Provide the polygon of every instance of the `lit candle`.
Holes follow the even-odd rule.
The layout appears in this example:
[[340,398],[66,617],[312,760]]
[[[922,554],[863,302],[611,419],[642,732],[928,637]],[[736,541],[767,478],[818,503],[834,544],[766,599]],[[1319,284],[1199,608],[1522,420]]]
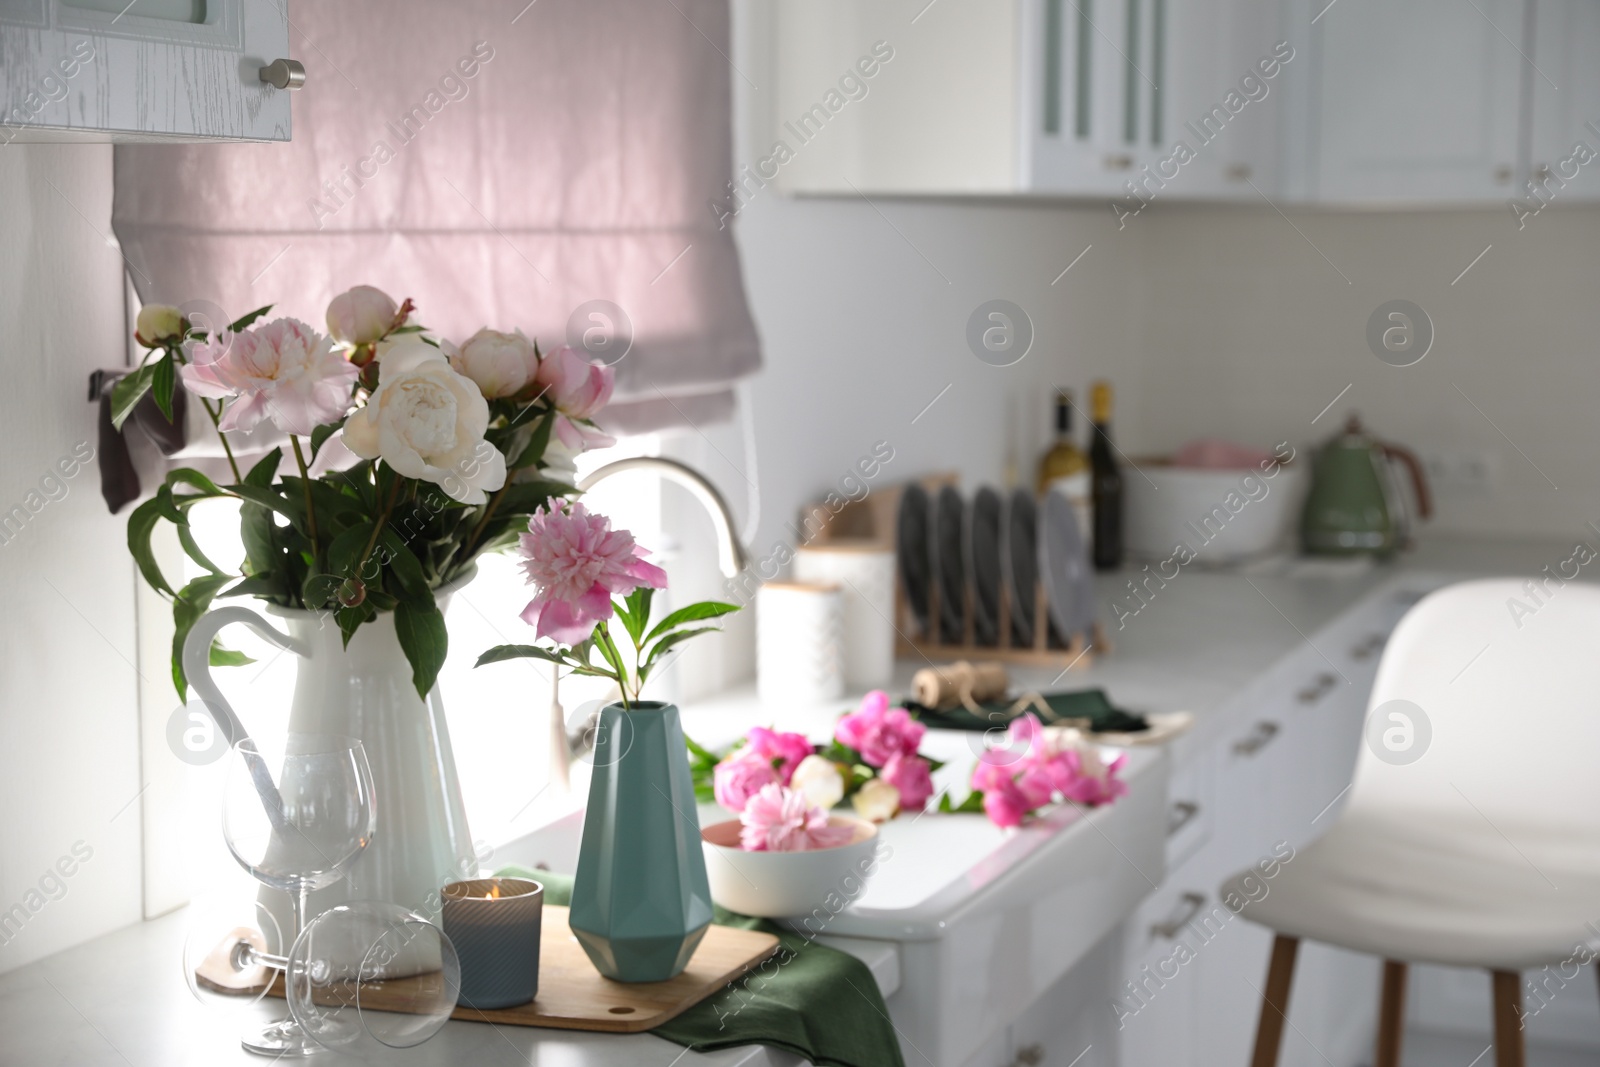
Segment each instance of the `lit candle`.
[[513,878],[488,878],[449,883],[442,891],[442,919],[444,930],[456,947],[461,973],[460,1003],[480,1009],[504,1008],[527,1003],[537,995],[543,887],[539,882]]

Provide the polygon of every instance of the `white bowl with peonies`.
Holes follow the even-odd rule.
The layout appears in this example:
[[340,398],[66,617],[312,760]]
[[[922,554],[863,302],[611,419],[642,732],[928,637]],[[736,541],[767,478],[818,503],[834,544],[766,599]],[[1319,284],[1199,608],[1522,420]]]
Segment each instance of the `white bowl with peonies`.
[[852,829],[852,838],[842,846],[802,851],[746,851],[740,846],[741,824],[737,818],[705,827],[701,834],[712,898],[719,905],[736,913],[763,918],[797,918],[811,915],[819,909],[830,916],[840,910],[839,900],[849,903],[857,900],[880,863],[878,829],[872,822],[835,814],[828,816],[829,826]]

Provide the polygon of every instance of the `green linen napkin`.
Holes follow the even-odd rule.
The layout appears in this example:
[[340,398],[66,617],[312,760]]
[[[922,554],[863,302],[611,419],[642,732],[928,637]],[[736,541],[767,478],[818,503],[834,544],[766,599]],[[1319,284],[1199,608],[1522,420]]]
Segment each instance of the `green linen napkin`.
[[931,708],[908,699],[902,705],[930,728],[959,730],[985,730],[1004,725],[1024,711],[1033,711],[1046,726],[1067,719],[1089,719],[1091,732],[1136,732],[1148,729],[1148,722],[1141,716],[1129,713],[1113,706],[1103,689],[1096,688],[1077,691],[1040,694],[1052,714],[1044,715],[1034,704],[1027,705],[1014,715],[1011,711],[1015,701],[1005,700],[981,704],[982,716],[962,707],[942,710]]
[[[759,1043],[793,1052],[820,1067],[904,1067],[900,1046],[881,994],[868,966],[854,956],[821,945],[768,921],[715,908],[715,923],[777,935],[781,945],[772,962],[727,986],[649,1032],[699,1052]],[[533,879],[545,887],[544,903],[565,906],[571,902],[573,876],[511,865],[496,872],[497,876]]]

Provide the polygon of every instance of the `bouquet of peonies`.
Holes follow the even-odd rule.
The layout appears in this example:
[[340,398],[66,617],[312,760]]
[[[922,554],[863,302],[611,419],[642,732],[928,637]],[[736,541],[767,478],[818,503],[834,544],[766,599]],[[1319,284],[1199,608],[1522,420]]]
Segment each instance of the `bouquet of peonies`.
[[[179,657],[189,629],[217,597],[252,595],[284,607],[331,613],[347,642],[362,625],[390,611],[418,693],[426,695],[446,657],[447,633],[433,591],[467,574],[479,553],[509,546],[535,515],[552,516],[551,503],[575,491],[562,477],[576,452],[612,443],[591,421],[612,395],[613,373],[568,347],[546,354],[521,333],[482,329],[457,345],[431,335],[411,318],[415,308],[367,285],[337,295],[326,310],[327,335],[292,317],[262,322],[269,305],[224,326],[192,322],[177,308],[149,304],[138,315],[136,339],[148,350],[141,364],[112,389],[112,415],[118,428],[147,393],[170,420],[177,384],[199,398],[223,445],[232,479],[222,486],[193,468],[173,470],[155,494],[129,517],[129,546],[147,582],[173,600],[177,632],[173,647],[173,677],[181,695],[187,690]],[[236,568],[220,566],[204,556],[188,527],[188,510],[199,501],[221,498],[239,500],[246,558]],[[184,550],[206,572],[179,590],[168,583],[152,553],[151,534],[161,519],[175,524]],[[229,437],[266,422],[286,435],[293,462],[285,473],[282,446],[242,469]],[[350,454],[331,464],[322,451],[337,436]],[[217,647],[214,663],[240,662],[241,657]]]
[[985,812],[996,826],[1013,827],[1041,808],[1058,801],[1093,806],[1109,803],[1127,792],[1127,785],[1116,776],[1128,757],[1121,753],[1106,763],[1097,744],[1074,728],[1045,729],[1031,711],[1011,721],[1004,744],[985,750],[971,776],[971,792],[961,805],[952,805],[947,795],[941,799],[940,811]]
[[689,741],[700,791],[742,818],[742,846],[747,850],[800,850],[833,846],[848,840],[850,833],[828,825],[826,812],[848,797],[857,814],[876,823],[885,821],[904,811],[921,811],[934,792],[930,775],[941,765],[917,752],[926,729],[903,708],[890,708],[888,694],[876,690],[865,697],[859,709],[841,717],[827,746],[814,746],[803,734],[753,727],[743,742],[722,758]]

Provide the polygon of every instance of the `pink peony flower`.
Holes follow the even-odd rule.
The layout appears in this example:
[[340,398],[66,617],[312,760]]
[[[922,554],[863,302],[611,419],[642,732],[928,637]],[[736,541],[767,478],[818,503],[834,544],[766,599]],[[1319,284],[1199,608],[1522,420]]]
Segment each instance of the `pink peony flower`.
[[777,772],[783,784],[789,785],[795,769],[801,761],[814,753],[814,747],[802,733],[780,732],[758,726],[750,729],[747,735],[747,745],[744,751],[760,758],[771,764],[776,763]]
[[880,769],[895,755],[915,756],[926,729],[903,708],[890,709],[888,695],[879,689],[867,694],[858,711],[842,717],[836,726],[835,737],[841,743],[857,750],[868,765]]
[[995,825],[1005,828],[1018,826],[1036,807],[1013,783],[1008,781],[995,788],[983,790],[983,804],[986,814]]
[[713,773],[714,797],[721,806],[734,813],[742,813],[751,798],[767,785],[783,783],[770,760],[751,755],[746,750],[717,764]]
[[1026,815],[1058,798],[1090,806],[1108,803],[1127,792],[1127,785],[1115,776],[1126,760],[1126,754],[1119,754],[1108,763],[1102,760],[1098,746],[1081,738],[1076,732],[1046,732],[1032,712],[1014,719],[1007,732],[1007,745],[984,751],[973,773],[970,786],[983,794],[985,810],[998,826],[1017,826]]
[[849,843],[854,835],[853,827],[831,825],[826,811],[818,807],[810,807],[802,794],[774,782],[765,786],[750,800],[741,813],[741,847],[747,851],[807,851],[838,847]]
[[220,421],[221,431],[249,431],[265,417],[286,433],[308,436],[316,427],[334,422],[346,414],[359,370],[334,351],[330,340],[294,318],[281,318],[236,334],[219,336],[193,347],[179,372],[185,386],[196,395],[212,399],[230,398]]
[[1061,790],[1066,799],[1089,806],[1109,803],[1128,792],[1128,785],[1115,775],[1127,761],[1126,753],[1120,753],[1108,763],[1101,761],[1098,750],[1064,753],[1063,758],[1071,762],[1074,781]]
[[524,621],[535,626],[537,635],[570,645],[588,639],[596,624],[613,616],[612,595],[627,595],[639,587],[666,588],[666,572],[642,559],[645,552],[626,530],[613,530],[607,517],[589,513],[581,503],[570,503],[564,511],[547,505],[529,519],[529,532],[520,537],[520,551],[528,582],[537,586],[537,594],[521,614]]
[[580,351],[569,346],[563,346],[541,358],[534,380],[544,390],[544,394],[559,412],[554,432],[563,445],[575,451],[612,445],[616,439],[579,420],[589,420],[609,402],[614,388],[614,373],[610,367],[590,363]]
[[897,753],[886,762],[880,773],[880,777],[899,791],[901,809],[907,811],[921,811],[934,793],[929,762],[918,756]]

